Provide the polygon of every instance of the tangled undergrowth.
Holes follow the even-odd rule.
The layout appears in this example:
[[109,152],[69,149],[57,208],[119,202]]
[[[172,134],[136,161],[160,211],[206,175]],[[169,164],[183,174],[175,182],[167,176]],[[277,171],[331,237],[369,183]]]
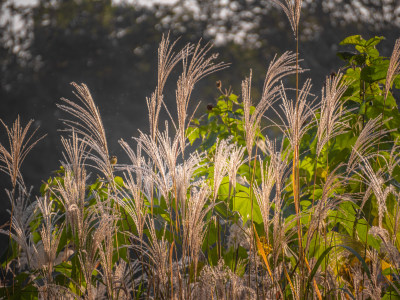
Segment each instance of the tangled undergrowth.
[[[342,52],[338,54],[346,63],[338,72],[327,76],[319,96],[311,94],[311,80],[298,84],[306,75],[299,58],[298,44],[301,1],[276,1],[288,16],[295,36],[296,52],[286,52],[269,62],[260,99],[252,99],[252,74],[243,80],[240,97],[222,88],[221,82],[216,83],[220,96],[215,104],[208,105],[206,114],[197,119],[188,114],[189,102],[195,84],[209,74],[226,68],[228,64],[216,62],[217,55],[210,54],[211,46],[187,44],[181,51],[174,51],[175,44],[163,36],[158,53],[158,81],[155,91],[147,100],[150,127],[148,133],[140,131],[133,142],[119,141],[129,160],[130,164],[120,164],[109,153],[105,132],[99,112],[86,85],[73,83],[77,100],[62,99],[58,106],[70,118],[64,119],[63,159],[61,168],[42,185],[38,196],[32,196],[32,190],[27,188],[19,170],[24,158],[40,139],[29,133],[31,122],[23,128],[18,117],[11,129],[4,124],[9,140],[9,147],[0,145],[0,169],[10,176],[12,188],[8,193],[11,203],[10,220],[0,232],[10,237],[10,243],[2,258],[1,297],[13,299],[310,299],[400,299],[400,115],[392,91],[400,86],[400,38],[396,42],[391,58],[381,57],[376,46],[383,38],[378,36],[365,41],[360,35],[346,38],[340,45],[354,46],[356,52]],[[176,85],[176,112],[164,107],[163,90],[170,72],[180,63],[184,66]],[[164,108],[172,118],[160,129],[159,114]],[[286,88],[286,77],[295,77],[296,88]],[[272,138],[270,132],[280,130],[278,137]]]

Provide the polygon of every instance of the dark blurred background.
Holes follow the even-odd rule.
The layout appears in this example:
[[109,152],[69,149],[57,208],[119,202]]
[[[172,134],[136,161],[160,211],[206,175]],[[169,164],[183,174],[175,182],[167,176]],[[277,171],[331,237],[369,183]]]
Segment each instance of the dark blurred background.
[[[24,126],[33,117],[35,128],[39,126],[38,136],[46,133],[47,137],[34,148],[24,163],[22,169],[27,186],[34,185],[34,194],[38,194],[41,182],[51,176],[51,171],[56,170],[62,157],[59,129],[63,127],[60,120],[64,115],[55,107],[61,97],[73,98],[70,81],[87,83],[99,108],[107,131],[110,148],[119,158],[119,162],[127,162],[118,144],[120,138],[127,140],[137,135],[139,129],[148,131],[147,110],[145,97],[150,95],[156,85],[157,67],[157,47],[163,33],[170,32],[172,39],[180,37],[179,45],[202,39],[204,43],[209,41],[215,44],[214,50],[220,53],[220,60],[231,63],[230,68],[208,77],[199,84],[190,103],[202,102],[197,114],[204,113],[207,103],[213,103],[219,94],[215,86],[215,80],[221,80],[224,88],[232,87],[234,92],[240,95],[240,81],[253,69],[255,87],[262,88],[263,78],[268,62],[275,53],[281,53],[286,50],[294,50],[295,42],[286,16],[268,0],[143,0],[119,1],[103,0],[0,0],[0,118],[10,126],[19,113]],[[336,56],[339,42],[349,35],[360,34],[365,38],[383,34],[387,39],[378,47],[382,54],[389,57],[396,38],[400,37],[400,0],[338,0],[304,1],[300,30],[300,53],[304,61],[303,66],[311,70],[308,74],[313,80],[316,91],[320,90],[324,77],[344,64]],[[9,204],[5,191],[10,185],[8,177],[0,173],[0,224],[4,223],[8,216],[5,211]],[[174,112],[175,79],[179,73],[174,73],[165,90],[167,105]],[[0,128],[0,143],[7,142],[4,128]]]

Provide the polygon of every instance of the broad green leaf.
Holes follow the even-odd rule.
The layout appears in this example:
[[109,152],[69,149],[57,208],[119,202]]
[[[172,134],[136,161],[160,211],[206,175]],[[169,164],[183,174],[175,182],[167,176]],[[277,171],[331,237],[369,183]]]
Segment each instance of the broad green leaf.
[[362,35],[354,35],[352,36],[346,37],[344,40],[339,43],[339,45],[358,45],[363,46],[367,43],[366,42],[361,36]]
[[371,83],[385,79],[386,77],[388,66],[388,61],[385,61],[385,62],[375,66],[370,66],[364,67],[362,71],[361,72],[361,79],[366,82]]
[[374,37],[369,39],[365,44],[366,47],[371,47],[375,46],[381,42],[381,41],[385,39],[385,37],[383,36],[376,36]]

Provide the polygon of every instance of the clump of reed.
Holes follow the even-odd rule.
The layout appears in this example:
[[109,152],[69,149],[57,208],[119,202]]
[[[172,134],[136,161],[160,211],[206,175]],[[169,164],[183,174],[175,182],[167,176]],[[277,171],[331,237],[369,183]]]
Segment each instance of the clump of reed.
[[[394,295],[399,296],[400,244],[399,140],[391,122],[397,115],[385,116],[385,103],[391,99],[394,81],[399,79],[399,39],[389,60],[387,75],[374,88],[383,88],[383,113],[373,117],[367,114],[365,82],[360,79],[360,91],[354,90],[355,80],[345,71],[326,77],[319,101],[311,92],[311,80],[306,79],[300,89],[300,75],[307,71],[299,65],[299,24],[302,1],[276,2],[287,15],[296,38],[296,53],[286,52],[270,61],[260,99],[255,102],[252,98],[252,72],[241,84],[241,101],[229,91],[223,93],[219,82],[218,89],[221,93],[216,109],[212,108],[205,117],[210,121],[204,125],[188,113],[192,92],[197,82],[206,76],[227,67],[226,63],[218,62],[211,45],[189,44],[177,51],[168,36],[163,36],[159,49],[157,86],[147,101],[150,128],[139,132],[132,142],[119,140],[129,162],[118,164],[112,159],[100,113],[86,85],[73,83],[77,100],[62,99],[58,107],[68,115],[62,140],[64,148],[62,167],[42,185],[41,194],[32,199],[32,193],[25,185],[20,169],[25,156],[41,139],[28,134],[32,121],[22,128],[18,117],[11,130],[3,123],[9,138],[9,147],[0,145],[0,169],[10,176],[12,189],[8,194],[11,204],[10,221],[0,232],[10,237],[9,252],[2,264],[2,297],[21,297],[22,293],[41,299],[295,299],[377,299]],[[163,92],[168,76],[181,62],[182,70],[176,85],[176,111],[171,111],[165,106]],[[218,128],[208,125],[218,119],[230,133],[211,140],[209,130]],[[278,140],[269,137],[262,125],[266,119],[282,132]],[[284,78],[296,75],[295,99],[290,99],[292,89],[283,84]],[[165,108],[170,118],[161,130],[158,114]],[[187,146],[195,140],[201,143],[199,151]]]

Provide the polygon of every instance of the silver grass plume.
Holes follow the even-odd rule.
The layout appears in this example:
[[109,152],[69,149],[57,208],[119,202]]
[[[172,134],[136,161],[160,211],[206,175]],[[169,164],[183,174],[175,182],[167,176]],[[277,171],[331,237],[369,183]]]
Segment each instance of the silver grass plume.
[[27,155],[38,142],[46,136],[46,135],[37,138],[33,138],[38,129],[37,127],[31,134],[29,130],[34,120],[30,120],[26,125],[25,128],[21,126],[19,115],[17,118],[14,122],[12,128],[9,128],[0,118],[0,122],[6,130],[9,145],[9,149],[0,143],[0,170],[10,176],[13,189],[15,189],[18,183],[22,186],[24,186],[23,179],[20,170],[22,164]]
[[174,68],[178,62],[182,60],[184,56],[190,54],[190,46],[188,45],[182,50],[177,53],[173,51],[175,45],[177,41],[174,41],[171,45],[169,38],[169,34],[166,36],[162,34],[162,39],[159,45],[158,52],[158,61],[157,86],[155,90],[152,94],[150,98],[146,98],[149,116],[149,120],[151,136],[154,141],[156,139],[159,115],[163,102],[163,92],[167,79]]
[[86,172],[84,168],[80,169],[78,173],[73,174],[73,171],[67,166],[62,180],[56,179],[56,186],[51,189],[55,196],[61,203],[64,207],[66,219],[66,226],[70,225],[73,232],[77,234],[80,245],[83,245],[87,234],[84,229],[85,221],[85,207],[84,209],[86,190]]
[[[255,107],[254,112],[250,115],[251,106],[253,105],[251,97],[251,92],[252,70],[250,70],[250,75],[242,83],[242,92],[245,127],[246,147],[250,157],[254,141],[256,131],[259,127],[261,119],[266,111],[272,106],[277,99],[280,93],[280,86],[276,84],[286,76],[296,73],[296,55],[287,50],[278,59],[276,54],[268,66],[265,79],[261,98]],[[303,72],[306,70],[299,68],[298,72]]]
[[[105,224],[111,227],[104,231],[103,242],[98,246],[99,258],[100,256],[101,269],[100,273],[103,282],[107,288],[107,292],[109,299],[115,298],[117,297],[113,297],[114,291],[114,265],[113,261],[114,247],[114,238],[113,233],[116,232],[116,225],[117,217],[113,215],[113,213],[107,202],[103,202],[97,194],[95,195],[98,205],[98,212],[102,220],[105,219]],[[99,224],[99,228],[100,226],[103,224]]]
[[347,163],[347,173],[354,171],[356,167],[363,158],[369,159],[370,158],[376,156],[376,152],[374,151],[374,147],[378,145],[380,141],[385,135],[394,130],[384,129],[383,126],[388,120],[382,122],[382,115],[380,115],[373,119],[368,120],[364,127],[360,133],[352,149],[349,159]]
[[231,188],[235,189],[236,187],[236,178],[238,170],[240,166],[247,162],[248,158],[243,159],[245,149],[247,149],[245,147],[234,144],[231,149],[228,160],[227,165],[229,179],[230,187]]
[[399,268],[400,266],[400,253],[396,246],[396,235],[391,236],[387,230],[383,228],[375,226],[372,226],[369,230],[368,234],[370,234],[376,238],[378,238],[382,241],[383,245],[381,249],[384,253],[387,259],[392,263],[395,268]]
[[180,211],[182,219],[186,219],[186,210],[189,203],[187,199],[188,189],[196,187],[203,183],[198,181],[193,181],[194,176],[196,172],[199,168],[203,166],[202,163],[203,155],[196,152],[190,154],[188,158],[184,160],[182,164],[178,165],[175,172],[176,180],[175,186],[176,190],[176,195],[178,203],[180,203]]
[[254,124],[251,119],[252,118],[254,122],[255,115],[254,113],[250,117],[250,110],[252,105],[251,94],[252,74],[252,70],[250,70],[250,74],[248,78],[245,78],[242,82],[242,93],[243,103],[244,119],[244,123],[246,147],[248,152],[248,156],[251,156],[254,139],[254,134],[257,128],[258,124]]
[[[272,238],[270,238],[270,227],[264,228],[266,235],[268,241],[272,242],[272,252],[275,264],[277,264],[279,256],[283,251],[288,251],[289,249],[288,245],[295,232],[289,229],[296,220],[294,218],[292,221],[285,223],[282,214],[283,200],[282,193],[285,188],[285,181],[290,172],[288,162],[290,147],[284,148],[283,139],[278,149],[275,141],[267,139],[262,144],[261,141],[258,145],[269,157],[269,163],[266,164],[264,178],[266,184],[264,188],[268,192],[271,187],[270,195],[270,202],[267,206],[266,203],[262,205],[271,207],[274,203],[274,207],[273,212],[269,210],[270,218],[269,216],[268,226],[272,225]],[[271,195],[273,185],[275,185],[275,196]]]
[[300,16],[302,4],[303,0],[271,0],[275,3],[281,7],[286,15],[289,21],[294,34],[295,34],[295,36],[298,31]]
[[381,259],[378,252],[372,248],[372,250],[367,250],[367,254],[366,256],[370,261],[369,266],[371,275],[370,280],[364,281],[366,297],[364,299],[368,297],[373,300],[378,300],[382,299],[382,289],[384,286],[384,282],[385,282],[382,278],[383,274],[382,273]]
[[275,178],[276,190],[275,194],[276,199],[274,199],[275,205],[275,210],[280,211],[282,207],[282,199],[281,194],[284,189],[284,184],[287,176],[288,176],[290,169],[288,165],[288,155],[287,155],[290,151],[290,147],[284,148],[284,141],[282,140],[279,148],[277,148],[276,142],[266,138],[265,141],[258,141],[257,145],[263,153],[269,156],[271,166],[273,167]]
[[44,285],[39,286],[38,284],[34,284],[37,286],[38,292],[38,299],[42,300],[46,299],[71,300],[77,299],[80,297],[79,296],[70,290],[70,289],[58,284],[44,282]]
[[[284,176],[287,166],[284,160],[282,162],[280,155],[273,148],[269,148],[272,154],[270,160],[265,163],[265,168],[263,165],[263,160],[259,157],[261,169],[261,187],[253,183],[253,188],[256,199],[260,209],[263,222],[264,230],[266,237],[267,246],[271,248],[272,256],[274,260],[274,265],[277,265],[280,254],[288,249],[288,245],[292,236],[294,235],[294,231],[289,229],[291,226],[291,222],[284,224],[281,214],[281,189],[283,182],[282,180]],[[272,198],[272,192],[275,185],[276,196]],[[272,238],[269,237],[272,228]],[[274,209],[272,212],[272,205],[274,205]]]
[[276,178],[275,173],[274,166],[273,168],[272,163],[267,161],[265,164],[265,167],[263,167],[263,161],[259,156],[259,160],[261,168],[261,185],[259,188],[258,184],[253,184],[253,188],[256,199],[260,209],[264,225],[264,231],[267,236],[267,240],[269,240],[269,230],[271,210],[271,198],[270,200],[272,190],[274,186]]
[[148,240],[140,239],[134,234],[129,234],[129,235],[135,243],[129,247],[136,250],[141,254],[149,258],[149,266],[152,271],[151,276],[157,286],[157,289],[161,290],[164,294],[168,292],[169,288],[168,279],[169,264],[168,260],[172,250],[168,241],[165,236],[165,226],[161,238],[157,237],[156,230],[155,219],[148,215],[146,223],[149,231]]
[[119,143],[128,156],[132,164],[121,165],[120,169],[129,172],[130,174],[133,172],[135,176],[136,180],[136,184],[139,190],[141,190],[146,196],[148,200],[152,198],[152,187],[148,186],[147,182],[152,182],[152,180],[147,180],[148,176],[149,176],[145,170],[150,169],[145,160],[142,156],[142,146],[140,142],[137,143],[136,152],[129,146],[129,144],[120,138]]
[[[261,101],[258,105],[260,106],[259,110],[262,111],[267,107],[273,103],[275,98],[279,95],[280,88],[277,84],[285,77],[292,74],[296,74],[296,54],[289,51],[285,51],[278,59],[276,54],[270,63],[268,67],[264,83],[262,97]],[[306,71],[306,70],[299,67],[298,68],[297,72],[302,73]],[[302,62],[301,58],[298,62]]]
[[395,44],[390,60],[386,78],[385,89],[385,99],[387,98],[390,88],[393,82],[394,78],[397,74],[400,74],[400,38],[396,40]]
[[[175,135],[174,139],[171,139],[169,135],[168,124],[166,121],[165,126],[165,132],[158,132],[157,137],[158,135],[158,141],[159,145],[158,147],[160,154],[168,168],[169,172],[172,173],[175,169],[177,164],[177,160],[181,152],[179,148],[179,136]],[[171,174],[173,178],[175,174]]]
[[336,168],[329,173],[322,189],[322,194],[320,198],[317,202],[312,209],[312,215],[307,233],[307,243],[305,249],[306,253],[309,247],[313,237],[315,233],[323,232],[323,229],[327,226],[326,222],[328,215],[329,211],[333,211],[343,202],[343,198],[335,194],[335,190],[343,185],[344,179],[337,174],[339,169],[344,166],[340,163]]
[[386,164],[387,166],[387,170],[390,176],[392,176],[395,168],[397,166],[399,166],[400,162],[400,139],[398,138],[397,137],[392,147],[391,148],[390,154]]
[[181,150],[179,146],[180,137],[177,133],[173,139],[169,136],[169,131],[168,124],[166,121],[165,126],[165,130],[162,132],[157,132],[157,141],[153,140],[149,136],[145,134],[140,131],[140,137],[135,139],[140,145],[141,149],[151,160],[151,161],[158,170],[166,187],[171,185],[168,181],[168,174],[172,179],[172,184],[174,185],[176,181],[175,178],[175,170],[177,163],[178,158],[181,154]]
[[84,141],[80,141],[76,133],[72,130],[71,138],[67,139],[61,136],[61,141],[63,146],[65,150],[63,153],[64,160],[67,168],[68,168],[72,171],[74,176],[79,176],[79,174],[82,174],[82,169],[85,164],[87,150],[86,152],[87,145]]
[[175,180],[175,171],[178,158],[181,152],[179,145],[179,135],[174,136],[176,137],[172,141],[168,134],[168,126],[164,132],[164,133],[157,132],[158,142],[152,139],[151,136],[145,134],[140,131],[140,135],[139,138],[135,138],[137,142],[141,145],[141,149],[150,159],[152,165],[154,165],[155,169],[150,166],[146,167],[146,163],[141,165],[140,169],[145,172],[152,177],[154,182],[169,205],[169,197],[168,193],[172,190]]
[[231,299],[256,299],[256,291],[252,288],[248,286],[245,278],[242,278],[233,272],[226,265],[222,258],[216,266],[205,266],[201,272],[199,282],[197,282],[193,290],[193,299],[222,299],[226,300]]
[[284,141],[282,140],[279,148],[277,148],[276,141],[272,141],[267,138],[265,142],[267,152],[270,157],[270,164],[274,171],[275,179],[275,184],[276,186],[274,204],[275,202],[275,214],[277,218],[281,211],[283,204],[282,193],[284,189],[284,184],[289,173],[290,169],[288,165],[288,154],[290,150],[290,146],[284,149]]
[[[201,48],[200,41],[196,46],[186,47],[184,50],[185,54],[182,59],[183,65],[183,71],[177,82],[176,94],[176,98],[178,122],[177,130],[179,135],[182,154],[184,153],[185,145],[185,136],[187,120],[187,111],[192,92],[196,83],[203,78],[215,72],[225,68],[229,65],[222,62],[218,63],[214,63],[218,56],[218,54],[213,54],[207,57],[208,54],[212,47],[212,45],[208,44]],[[191,119],[190,117],[187,123],[190,123]],[[189,56],[191,57],[189,62]]]
[[310,94],[310,90],[312,85],[310,79],[307,79],[299,93],[298,103],[297,104],[293,101],[288,100],[283,85],[281,91],[282,104],[280,106],[283,111],[285,118],[283,118],[279,113],[278,116],[283,123],[283,125],[279,126],[283,133],[288,139],[291,145],[292,149],[297,149],[303,136],[311,127],[313,122],[314,116],[314,109],[313,105],[314,101],[308,103],[307,99]]
[[113,181],[113,167],[110,162],[109,157],[109,151],[105,131],[98,107],[95,104],[91,94],[87,86],[84,84],[79,85],[73,82],[72,84],[76,90],[73,92],[79,101],[78,103],[61,97],[61,101],[65,104],[57,104],[57,107],[66,112],[77,120],[64,120],[64,123],[67,127],[67,131],[75,132],[87,145],[90,149],[90,153],[87,153],[87,158],[93,161],[92,167],[102,172],[111,184]]
[[42,215],[43,221],[42,226],[39,232],[41,239],[41,247],[34,245],[32,245],[35,250],[36,262],[40,264],[46,277],[46,283],[52,283],[53,268],[56,262],[57,256],[57,251],[64,225],[65,224],[58,225],[57,222],[60,217],[52,210],[54,200],[50,200],[47,196],[46,196],[37,199],[37,206],[39,210]]
[[[83,241],[84,243],[79,247],[77,256],[79,260],[81,269],[86,283],[86,288],[87,298],[91,300],[96,298],[96,293],[95,288],[92,284],[92,279],[93,273],[101,261],[100,251],[103,244],[106,239],[109,239],[109,236],[112,235],[115,229],[113,225],[115,217],[109,214],[105,214],[103,210],[98,208],[104,204],[98,203],[97,207],[91,207],[87,212],[83,225],[83,229],[85,233]],[[107,268],[107,265],[103,266]]]
[[190,197],[187,201],[187,207],[186,218],[184,219],[183,230],[183,240],[188,244],[184,248],[188,250],[190,256],[195,268],[195,274],[197,274],[197,268],[198,264],[199,256],[206,232],[205,228],[206,224],[204,220],[207,214],[215,206],[215,202],[207,206],[207,203],[211,194],[211,189],[205,184],[198,188],[192,188]]
[[141,277],[141,273],[142,269],[140,268],[140,264],[138,260],[133,260],[128,257],[130,263],[126,263],[124,259],[120,259],[115,267],[113,275],[113,280],[114,298],[119,299],[125,300],[131,299],[130,295],[135,292],[135,286],[140,284]]
[[[52,281],[53,268],[56,264],[57,254],[57,250],[64,226],[56,224],[59,217],[52,210],[53,201],[47,198],[47,196],[39,198],[30,204],[28,204],[30,193],[21,190],[19,196],[15,200],[15,205],[11,232],[0,229],[0,233],[9,235],[19,246],[26,258],[28,266],[31,271],[38,271],[45,277],[45,284],[50,284]],[[30,227],[30,223],[38,216],[36,212],[40,212],[42,216],[42,221],[38,230],[40,238],[39,242],[34,242]]]
[[346,102],[340,100],[348,87],[348,83],[342,82],[343,74],[339,73],[333,78],[327,75],[325,85],[322,89],[322,97],[320,106],[321,108],[320,117],[317,132],[318,141],[317,144],[317,153],[319,156],[323,148],[329,141],[331,139],[345,132],[345,128],[349,127],[342,118],[349,112],[341,106]]
[[395,191],[394,187],[390,184],[385,187],[386,181],[383,177],[383,170],[381,169],[375,172],[369,162],[366,158],[360,156],[361,161],[360,168],[362,172],[356,172],[362,179],[366,185],[371,187],[374,194],[376,198],[378,206],[378,223],[380,228],[382,228],[382,223],[384,215],[387,210],[386,202],[387,198],[390,193],[394,193]]
[[218,191],[223,179],[228,172],[228,166],[229,168],[228,161],[229,155],[233,146],[226,140],[221,140],[217,139],[216,143],[216,147],[214,157],[214,165],[213,188],[213,201],[215,201],[218,195]]
[[[124,185],[127,189],[121,189],[117,190],[117,195],[116,200],[119,204],[124,210],[132,219],[136,227],[138,233],[138,237],[142,238],[145,226],[145,222],[147,214],[147,208],[144,201],[145,201],[144,196],[141,190],[142,183],[138,181],[135,182],[134,178],[131,172],[124,173]],[[141,178],[138,179],[141,180]]]
[[35,216],[35,212],[37,205],[36,201],[29,203],[30,200],[31,190],[27,191],[26,192],[25,187],[19,187],[17,197],[13,196],[10,191],[6,191],[13,208],[13,212],[9,211],[11,218],[10,226],[8,230],[0,229],[0,233],[6,235],[10,237],[15,241],[26,256],[27,262],[29,266],[33,268],[34,262],[31,256],[31,247],[30,224]]

